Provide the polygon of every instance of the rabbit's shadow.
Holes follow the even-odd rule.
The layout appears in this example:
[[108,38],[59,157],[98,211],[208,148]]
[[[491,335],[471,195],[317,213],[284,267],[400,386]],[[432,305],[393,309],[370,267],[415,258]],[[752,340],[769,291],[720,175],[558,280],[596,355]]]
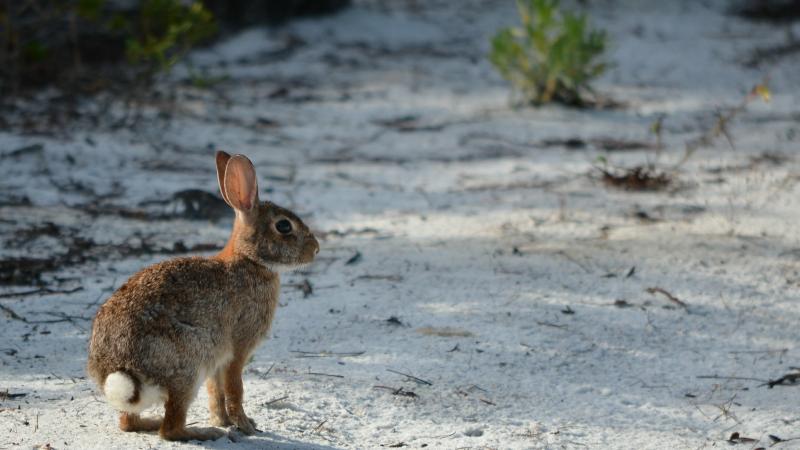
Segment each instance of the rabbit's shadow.
[[[271,450],[337,450],[337,447],[299,441],[270,432],[260,431],[251,436],[247,436],[235,430],[228,430],[227,436],[225,436],[213,441],[198,441],[194,440],[187,442],[193,446],[205,447],[211,449],[240,449],[244,450],[248,449]],[[147,434],[158,437],[158,432],[139,432],[142,434]]]
[[229,449],[233,448],[240,449],[286,450],[335,450],[338,448],[331,446],[304,442],[285,437],[271,432],[261,431],[252,436],[246,436],[234,430],[228,432],[228,437],[224,437],[215,441],[198,442],[204,447],[211,449]]

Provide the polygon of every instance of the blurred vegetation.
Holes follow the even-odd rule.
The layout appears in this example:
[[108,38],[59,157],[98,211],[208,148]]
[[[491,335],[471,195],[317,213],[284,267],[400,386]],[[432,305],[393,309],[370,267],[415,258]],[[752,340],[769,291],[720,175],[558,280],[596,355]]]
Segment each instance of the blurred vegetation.
[[199,1],[187,5],[179,0],[146,0],[142,4],[139,14],[139,20],[126,30],[127,37],[126,42],[127,56],[131,62],[148,65],[151,70],[165,70],[172,66],[192,47],[215,34],[217,29],[213,16]]
[[212,16],[201,2],[186,3],[180,0],[145,0],[126,7],[109,0],[49,0],[29,1],[5,0],[0,3],[0,22],[2,29],[0,36],[0,78],[3,88],[11,90],[62,81],[66,78],[75,78],[87,71],[87,66],[103,63],[118,63],[126,59],[139,75],[150,76],[173,65],[187,50],[216,34],[216,25]]
[[121,87],[133,81],[139,87],[148,85],[158,75],[174,65],[192,48],[209,42],[219,34],[220,24],[229,31],[258,23],[275,23],[298,16],[330,13],[347,6],[351,0],[0,0],[0,94],[5,96],[52,84],[70,92],[94,92],[115,84]]
[[558,0],[518,0],[517,4],[522,26],[502,29],[492,38],[490,60],[504,78],[520,92],[527,103],[538,105],[550,102],[558,102],[575,106],[585,106],[588,94],[594,94],[589,83],[605,71],[607,64],[600,59],[606,49],[607,37],[604,31],[590,29],[585,15],[560,10]]

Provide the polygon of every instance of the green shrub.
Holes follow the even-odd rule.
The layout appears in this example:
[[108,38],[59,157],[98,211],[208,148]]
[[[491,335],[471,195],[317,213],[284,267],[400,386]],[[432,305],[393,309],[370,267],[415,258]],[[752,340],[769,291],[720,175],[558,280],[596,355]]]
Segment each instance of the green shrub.
[[510,82],[522,95],[526,102],[537,105],[554,101],[577,106],[585,104],[587,94],[594,94],[589,83],[603,73],[608,65],[600,59],[606,48],[607,37],[605,31],[589,29],[586,16],[558,10],[558,0],[518,0],[517,4],[522,26],[502,29],[492,38],[490,60],[504,78]]
[[217,29],[213,16],[199,0],[144,0],[127,5],[109,0],[41,0],[37,2],[0,1],[0,91],[63,81],[80,79],[82,74],[99,80],[100,72],[84,66],[98,63],[112,69],[126,54],[131,65],[122,66],[124,72],[141,75],[147,80],[160,71],[168,69],[190,49],[215,34]]
[[173,65],[190,49],[197,44],[216,33],[216,26],[212,14],[199,2],[195,2],[189,5],[185,5],[179,0],[145,0],[140,10],[138,28],[127,41],[127,54],[130,60],[135,63],[145,63],[163,70],[167,69]]

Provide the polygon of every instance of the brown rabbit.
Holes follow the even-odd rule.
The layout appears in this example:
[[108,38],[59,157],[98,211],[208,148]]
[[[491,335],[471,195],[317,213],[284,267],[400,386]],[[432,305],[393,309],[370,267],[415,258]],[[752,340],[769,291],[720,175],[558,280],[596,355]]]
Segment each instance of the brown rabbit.
[[[221,151],[216,153],[217,174],[222,196],[235,211],[233,230],[225,248],[214,257],[175,258],[146,268],[131,277],[99,309],[94,321],[89,350],[88,371],[113,407],[121,412],[119,424],[123,431],[158,431],[162,438],[170,440],[206,440],[219,438],[226,433],[218,428],[185,428],[187,410],[204,379],[209,393],[211,424],[218,426],[234,425],[247,434],[256,433],[255,423],[246,416],[242,406],[243,394],[242,370],[249,357],[268,332],[278,303],[280,270],[295,268],[312,262],[320,246],[305,224],[291,212],[269,202],[258,202],[256,175],[252,163],[243,155],[230,155]],[[166,403],[164,420],[140,418],[141,411],[162,402]]]

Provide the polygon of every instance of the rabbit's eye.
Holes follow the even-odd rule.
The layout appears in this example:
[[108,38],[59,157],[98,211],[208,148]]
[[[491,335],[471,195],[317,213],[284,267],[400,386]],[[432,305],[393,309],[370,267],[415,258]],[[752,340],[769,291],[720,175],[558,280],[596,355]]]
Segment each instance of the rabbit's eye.
[[286,219],[281,219],[275,223],[275,227],[278,232],[282,234],[288,234],[292,232],[292,225],[290,221]]

